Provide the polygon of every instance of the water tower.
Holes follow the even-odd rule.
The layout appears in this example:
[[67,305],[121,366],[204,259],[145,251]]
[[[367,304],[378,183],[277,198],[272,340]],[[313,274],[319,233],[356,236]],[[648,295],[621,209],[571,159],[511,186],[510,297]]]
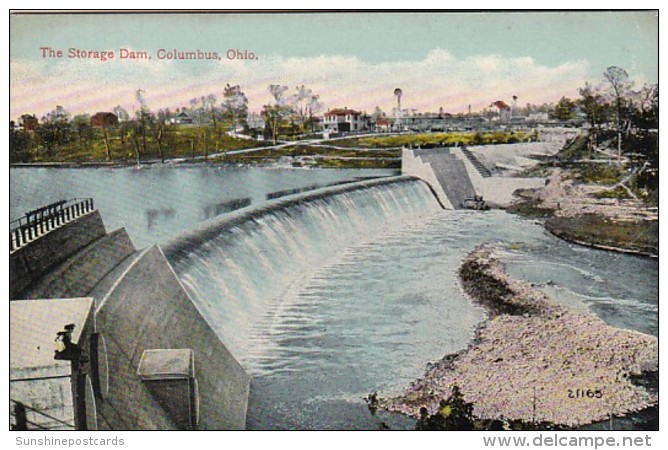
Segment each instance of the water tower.
[[397,108],[395,114],[395,127],[400,130],[401,128],[401,101],[402,91],[399,87],[394,90],[394,95],[397,99]]

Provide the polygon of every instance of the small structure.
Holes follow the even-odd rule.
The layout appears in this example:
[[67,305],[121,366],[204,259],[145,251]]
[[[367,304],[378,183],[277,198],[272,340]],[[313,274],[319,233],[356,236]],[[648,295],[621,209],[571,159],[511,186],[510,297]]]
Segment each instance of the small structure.
[[167,413],[180,430],[195,430],[199,419],[199,393],[197,381],[195,376],[194,353],[191,349],[151,349],[143,351],[137,373],[154,397]]
[[101,129],[113,127],[118,126],[119,121],[118,116],[113,113],[109,112],[98,112],[91,117],[91,128]]
[[256,113],[249,113],[246,119],[247,127],[250,129],[256,129],[263,130],[265,127],[265,121],[261,115]]
[[380,118],[375,123],[375,131],[378,132],[389,132],[391,128],[391,125],[388,119]]
[[360,131],[366,128],[365,123],[361,112],[344,107],[330,110],[324,114],[324,119],[322,125],[324,131],[337,132],[341,132]]
[[510,121],[512,115],[512,111],[511,107],[501,100],[496,100],[498,101],[493,102],[491,106],[496,109],[497,114],[496,119],[502,122],[506,122]]
[[182,124],[188,125],[193,124],[193,120],[191,116],[185,111],[184,107],[179,113],[177,109],[177,112],[176,116],[171,119],[173,124],[183,125]]
[[101,398],[107,385],[106,377],[108,376],[106,352],[96,331],[96,318],[93,298],[76,298],[48,300],[19,300],[10,302],[10,416],[12,428],[21,430],[97,430],[96,397]]

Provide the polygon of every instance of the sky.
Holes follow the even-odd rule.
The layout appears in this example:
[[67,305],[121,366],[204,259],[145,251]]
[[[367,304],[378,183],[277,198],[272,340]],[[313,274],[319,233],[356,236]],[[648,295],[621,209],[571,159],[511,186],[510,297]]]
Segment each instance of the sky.
[[[564,96],[576,98],[585,81],[603,85],[605,68],[615,65],[625,68],[638,87],[658,81],[658,16],[653,12],[586,12],[388,13],[236,14],[17,14],[10,16],[10,116],[14,119],[27,112],[41,117],[59,104],[72,114],[109,111],[119,104],[129,111],[139,107],[134,94],[140,88],[150,109],[186,107],[190,99],[214,93],[220,103],[225,84],[240,85],[249,98],[249,110],[257,112],[272,99],[267,88],[270,84],[288,85],[292,91],[302,83],[319,95],[324,108],[347,107],[370,112],[377,106],[388,112],[396,103],[394,88],[402,88],[402,108],[426,111],[465,112],[470,104],[475,112],[500,99],[510,103],[516,94],[518,104],[553,102]],[[175,60],[163,57],[174,50],[218,54],[218,60]],[[114,59],[69,57],[71,51],[114,52]],[[151,59],[119,58],[128,52],[142,52]],[[252,54],[254,58],[241,59],[233,56]]]

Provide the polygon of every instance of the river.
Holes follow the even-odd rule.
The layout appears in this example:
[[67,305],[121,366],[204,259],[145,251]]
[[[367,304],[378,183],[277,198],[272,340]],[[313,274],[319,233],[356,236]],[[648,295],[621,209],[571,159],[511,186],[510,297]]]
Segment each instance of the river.
[[[412,428],[414,421],[393,414],[370,415],[362,398],[373,391],[391,396],[423,374],[426,364],[465,347],[473,336],[476,325],[486,316],[463,296],[455,273],[463,256],[482,242],[503,242],[507,249],[505,257],[510,274],[543,285],[558,301],[592,311],[612,325],[658,335],[658,261],[575,246],[548,235],[540,225],[499,211],[440,211],[424,183],[413,181],[326,198],[305,206],[298,203],[242,226],[222,227],[220,235],[172,261],[179,277],[214,329],[253,378],[246,426],[250,429],[377,429],[384,423],[394,429]],[[24,211],[61,198],[93,197],[109,230],[124,225],[137,247],[177,240],[179,234],[226,210],[234,199],[250,199],[250,208],[267,204],[267,194],[372,177],[392,175],[392,171],[236,169],[205,167],[154,167],[143,169],[11,169],[10,217],[15,218]]]

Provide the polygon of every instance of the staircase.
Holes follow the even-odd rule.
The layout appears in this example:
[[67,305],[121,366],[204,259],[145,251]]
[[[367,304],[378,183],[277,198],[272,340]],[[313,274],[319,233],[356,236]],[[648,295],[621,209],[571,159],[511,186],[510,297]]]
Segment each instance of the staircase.
[[480,174],[482,177],[487,178],[492,176],[491,171],[480,162],[480,161],[471,151],[464,147],[462,147],[461,150],[462,152]]

